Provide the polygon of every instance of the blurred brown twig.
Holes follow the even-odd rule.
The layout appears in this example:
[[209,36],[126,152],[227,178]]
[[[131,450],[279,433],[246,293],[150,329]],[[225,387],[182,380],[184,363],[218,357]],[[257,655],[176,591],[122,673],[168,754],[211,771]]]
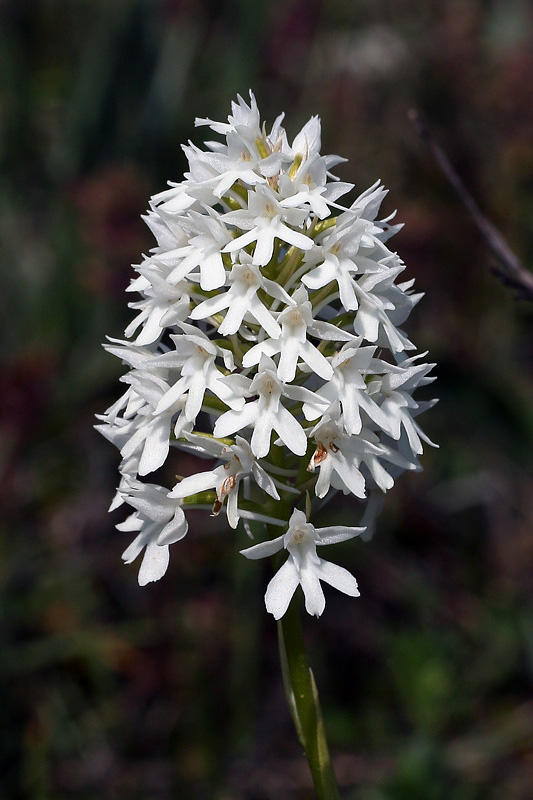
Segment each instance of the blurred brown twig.
[[498,261],[500,266],[491,268],[495,275],[506,285],[515,290],[519,298],[533,302],[533,273],[524,267],[503,236],[491,221],[487,219],[466,187],[442,147],[438,144],[421,114],[415,109],[410,109],[408,116],[420,137],[428,146],[441,170],[460,198],[489,249]]

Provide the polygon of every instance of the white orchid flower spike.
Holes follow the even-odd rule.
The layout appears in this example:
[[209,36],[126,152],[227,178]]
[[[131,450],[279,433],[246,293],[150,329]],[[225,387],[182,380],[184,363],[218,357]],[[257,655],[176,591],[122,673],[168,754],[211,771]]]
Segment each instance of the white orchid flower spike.
[[[202,118],[195,124],[209,127],[219,140],[183,146],[189,166],[185,176],[151,198],[145,221],[155,237],[155,244],[136,269],[128,291],[135,296],[124,340],[112,339],[105,347],[126,365],[126,392],[99,417],[98,430],[121,451],[118,486],[111,510],[128,504],[134,511],[117,529],[134,537],[122,556],[128,564],[143,554],[138,579],[142,585],[161,578],[169,566],[170,548],[187,534],[187,511],[192,508],[227,517],[228,528],[267,540],[241,551],[250,560],[287,550],[287,560],[269,583],[265,598],[267,610],[279,620],[300,585],[308,613],[318,616],[324,611],[324,581],[350,596],[358,596],[356,580],[344,568],[319,558],[316,548],[356,537],[370,538],[384,497],[404,470],[419,470],[423,446],[433,444],[420,427],[417,417],[434,403],[416,393],[432,381],[430,370],[401,327],[422,295],[413,293],[413,280],[398,280],[406,266],[388,241],[402,227],[378,216],[386,191],[379,181],[350,202],[343,199],[354,187],[331,174],[343,157],[321,154],[321,121],[314,115],[295,136],[287,137],[280,114],[269,129],[263,122],[253,93],[249,100],[237,97],[225,122]],[[314,528],[311,514],[339,493],[352,497],[359,527]],[[213,461],[204,469],[180,478],[176,449]],[[171,487],[141,481],[156,471],[176,477]]]

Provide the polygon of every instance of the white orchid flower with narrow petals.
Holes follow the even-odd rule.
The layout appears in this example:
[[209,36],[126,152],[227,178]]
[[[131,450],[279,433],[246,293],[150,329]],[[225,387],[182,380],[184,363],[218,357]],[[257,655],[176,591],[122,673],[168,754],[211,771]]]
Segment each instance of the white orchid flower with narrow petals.
[[279,495],[273,480],[257,461],[248,442],[242,436],[237,436],[235,445],[223,445],[215,440],[206,441],[203,437],[186,434],[186,439],[226,462],[212,470],[198,473],[185,478],[178,483],[169,494],[169,498],[184,498],[211,489],[216,489],[216,501],[213,507],[213,514],[217,515],[227,498],[226,508],[228,522],[232,528],[236,528],[241,516],[238,506],[238,498],[240,483],[247,476],[251,475],[260,487],[274,499],[279,500]]
[[261,358],[259,371],[250,383],[246,395],[259,395],[256,401],[246,403],[242,409],[228,411],[217,419],[214,429],[214,437],[224,437],[246,427],[254,427],[251,439],[251,448],[257,459],[267,455],[271,446],[271,434],[276,432],[285,446],[292,452],[300,456],[304,455],[307,449],[307,435],[295,416],[281,403],[282,396],[297,402],[314,399],[313,393],[304,387],[288,385],[278,380],[274,361],[264,354]]
[[331,358],[332,378],[317,391],[317,400],[313,403],[305,403],[302,409],[307,420],[315,420],[331,412],[336,403],[340,403],[343,412],[342,421],[348,434],[359,434],[363,426],[362,413],[383,430],[388,432],[392,432],[388,417],[373,397],[369,393],[365,377],[402,371],[400,367],[388,363],[374,357],[376,346],[361,347],[363,337],[357,337],[347,343]]
[[255,135],[259,135],[260,129],[260,115],[257,103],[254,95],[250,90],[250,105],[248,105],[241,95],[237,95],[237,102],[231,101],[231,113],[228,117],[228,122],[217,122],[207,118],[195,118],[195,126],[201,126],[208,125],[215,133],[226,135],[232,131],[236,130],[237,126],[245,127]]
[[153,357],[150,362],[152,366],[173,370],[179,370],[181,374],[177,380],[160,399],[156,407],[156,414],[165,413],[181,396],[186,395],[184,413],[187,420],[194,421],[201,409],[206,391],[209,390],[217,397],[232,408],[241,408],[244,402],[240,396],[236,395],[227,381],[223,381],[224,375],[215,364],[216,357],[222,358],[228,368],[233,365],[232,353],[217,346],[201,331],[189,325],[183,324],[183,334],[171,336],[175,344],[175,349]]
[[185,245],[158,256],[158,262],[167,265],[169,269],[167,281],[171,286],[175,286],[186,277],[191,276],[192,281],[196,276],[195,270],[198,269],[199,281],[202,290],[209,291],[217,289],[225,284],[226,276],[221,250],[232,238],[231,232],[214,212],[208,206],[205,213],[190,211],[187,219],[183,221],[183,227],[189,234]]
[[167,326],[172,326],[186,319],[189,312],[191,285],[184,280],[173,284],[168,282],[168,270],[162,265],[148,262],[148,264],[139,268],[140,277],[129,286],[127,291],[137,291],[142,290],[144,296],[142,300],[129,303],[129,307],[139,312],[125,330],[126,337],[132,336],[141,325],[142,327],[135,341],[136,345],[148,345],[158,340]]
[[269,583],[265,596],[266,610],[279,620],[285,613],[298,586],[302,587],[307,613],[319,617],[325,608],[325,599],[321,584],[322,580],[342,592],[354,597],[360,596],[355,578],[344,568],[320,558],[317,554],[317,546],[332,544],[351,539],[363,532],[365,528],[351,528],[344,526],[333,526],[317,529],[309,522],[303,512],[295,509],[292,514],[285,534],[272,540],[260,543],[240,551],[246,558],[255,559],[271,556],[283,549],[287,550],[289,554],[288,558]]
[[334,183],[327,183],[328,172],[325,158],[316,154],[310,158],[303,159],[296,169],[291,168],[289,174],[282,174],[279,179],[279,190],[284,199],[280,202],[283,208],[297,208],[308,205],[320,220],[326,218],[331,212],[330,205],[336,205],[335,201],[353,188],[353,184],[338,181]]
[[385,444],[370,430],[363,428],[357,436],[346,434],[343,428],[338,407],[334,416],[326,415],[320,423],[310,432],[317,446],[308,466],[308,471],[313,472],[318,466],[319,474],[315,487],[317,497],[323,498],[331,488],[340,490],[347,494],[352,494],[362,499],[366,497],[366,485],[365,472],[371,476],[381,491],[385,492],[394,485],[394,479],[384,466],[382,460],[397,465],[404,469],[415,469],[415,463],[408,460],[398,452]]
[[117,526],[117,529],[123,532],[134,532],[138,535],[121,556],[126,563],[131,563],[145,550],[138,577],[139,584],[143,586],[150,582],[158,580],[165,574],[169,563],[169,546],[186,536],[188,526],[180,501],[169,497],[165,488],[152,484],[144,484],[138,481],[129,481],[123,499],[137,511]]
[[281,381],[290,382],[295,378],[298,359],[301,359],[318,376],[327,380],[333,376],[333,368],[328,360],[317,347],[308,340],[308,334],[322,341],[350,341],[354,338],[353,334],[326,322],[314,319],[311,305],[305,287],[299,286],[292,296],[292,305],[280,312],[277,321],[281,328],[280,336],[260,342],[249,350],[243,357],[243,366],[247,367],[258,363],[263,353],[271,357],[280,352],[277,374]]
[[236,334],[246,317],[250,317],[270,334],[275,337],[279,335],[280,328],[273,314],[257,296],[258,291],[262,289],[273,297],[288,304],[292,304],[291,298],[282,287],[262,275],[257,267],[244,256],[243,263],[234,265],[229,276],[230,287],[228,291],[209,298],[200,303],[191,313],[191,319],[204,319],[227,309],[225,317],[218,329],[220,333],[227,335]]
[[293,228],[302,226],[307,216],[307,212],[299,209],[287,208],[282,206],[274,191],[267,187],[258,186],[254,192],[248,192],[248,211],[231,211],[224,215],[224,221],[247,231],[225,246],[224,252],[232,253],[255,242],[255,247],[253,257],[253,264],[260,266],[266,265],[272,259],[275,238],[306,251],[313,247],[313,240],[304,233]]

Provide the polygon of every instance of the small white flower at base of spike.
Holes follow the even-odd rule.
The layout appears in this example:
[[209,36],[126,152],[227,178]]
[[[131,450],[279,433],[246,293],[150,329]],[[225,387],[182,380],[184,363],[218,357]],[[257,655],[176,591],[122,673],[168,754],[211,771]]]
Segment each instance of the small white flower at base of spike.
[[356,580],[346,569],[318,557],[316,550],[317,546],[332,544],[353,538],[365,530],[364,528],[352,528],[344,526],[332,526],[316,529],[306,518],[305,513],[296,509],[292,513],[286,534],[271,540],[267,541],[239,551],[249,559],[257,559],[273,555],[284,548],[289,552],[288,558],[269,583],[265,597],[266,607],[276,620],[281,618],[285,613],[296,589],[300,585],[303,591],[306,609],[309,614],[319,617],[323,612],[325,605],[325,598],[320,582],[323,581],[351,596],[359,596]]

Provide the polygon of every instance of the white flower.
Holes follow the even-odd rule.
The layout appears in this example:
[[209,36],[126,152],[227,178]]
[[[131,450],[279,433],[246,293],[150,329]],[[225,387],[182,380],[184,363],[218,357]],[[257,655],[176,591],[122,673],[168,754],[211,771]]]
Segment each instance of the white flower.
[[102,433],[119,448],[123,458],[130,465],[121,471],[131,474],[145,475],[159,468],[165,462],[169,449],[169,438],[172,418],[177,411],[184,407],[181,398],[163,414],[155,415],[155,406],[168,389],[168,385],[161,377],[145,371],[133,371],[122,380],[130,383],[132,387],[131,399],[125,414],[112,420],[102,417],[105,426],[98,426]]
[[246,392],[247,395],[260,395],[257,401],[246,403],[242,409],[236,411],[230,410],[217,419],[214,429],[214,437],[224,437],[244,428],[253,427],[251,442],[252,451],[257,458],[262,458],[268,454],[271,444],[271,435],[274,430],[286,446],[296,455],[303,456],[307,449],[307,437],[305,431],[295,417],[281,402],[282,396],[297,401],[314,400],[314,394],[303,387],[284,384],[277,378],[275,362],[263,354],[258,372],[251,382]]
[[187,235],[182,226],[182,219],[181,212],[195,204],[195,200],[186,194],[187,182],[177,184],[170,182],[171,188],[159,193],[152,197],[150,202],[151,210],[142,217],[156,239],[157,245],[150,250],[154,257],[165,254],[169,251],[187,245]]
[[301,227],[308,215],[307,211],[283,207],[279,201],[274,191],[267,187],[258,186],[255,191],[248,193],[248,211],[231,211],[224,215],[225,221],[248,231],[235,239],[224,248],[224,252],[232,253],[256,241],[253,257],[253,264],[260,266],[266,265],[272,259],[275,238],[304,250],[310,250],[313,246],[313,240],[303,233],[295,230],[287,225]]
[[238,102],[231,101],[232,113],[229,115],[227,123],[216,122],[208,118],[195,118],[195,126],[208,125],[215,132],[221,134],[226,134],[237,128],[237,126],[249,129],[254,135],[259,135],[260,117],[256,99],[250,90],[250,105],[248,106],[240,94],[237,97]]
[[121,556],[127,565],[132,562],[145,550],[139,572],[138,581],[141,586],[160,579],[167,571],[169,560],[169,546],[183,538],[187,532],[187,522],[179,500],[169,498],[166,490],[162,487],[152,484],[143,484],[137,481],[130,481],[123,499],[137,511],[115,527],[122,532],[136,532],[137,536]]
[[435,379],[427,376],[434,364],[414,364],[415,359],[421,356],[416,356],[402,363],[403,371],[386,375],[382,378],[379,387],[383,400],[381,404],[381,410],[387,417],[390,435],[396,440],[400,438],[402,427],[405,431],[413,454],[418,455],[423,451],[421,440],[425,441],[432,446],[436,446],[426,435],[412,417],[412,411],[418,409],[418,404],[413,398],[411,393],[416,386],[424,385],[431,382]]
[[154,358],[150,362],[152,366],[170,369],[179,369],[181,374],[178,380],[161,397],[155,410],[158,415],[170,409],[186,392],[184,412],[186,421],[194,421],[201,409],[207,389],[232,408],[240,408],[244,403],[243,399],[235,394],[228,382],[221,380],[224,376],[214,362],[217,357],[223,358],[227,368],[234,366],[231,352],[217,346],[201,331],[186,324],[182,324],[184,333],[171,336],[176,348]]
[[128,338],[133,335],[140,325],[144,326],[134,342],[138,345],[148,345],[159,339],[164,329],[168,326],[173,326],[187,318],[189,312],[190,296],[190,284],[184,281],[177,282],[173,284],[168,282],[168,269],[165,274],[157,264],[153,263],[138,269],[140,277],[131,283],[126,291],[142,291],[145,296],[143,300],[133,302],[128,304],[130,308],[140,310],[138,314],[125,330],[125,334]]
[[293,159],[297,159],[308,160],[319,154],[321,143],[321,124],[319,116],[313,116],[304,126],[294,139],[290,150],[290,154]]
[[359,434],[363,425],[361,414],[362,410],[378,426],[388,432],[392,432],[387,415],[370,395],[364,377],[390,371],[400,371],[399,368],[373,357],[376,346],[361,347],[362,337],[357,337],[343,346],[331,359],[332,378],[319,389],[315,403],[305,403],[303,409],[306,419],[314,420],[331,412],[334,404],[339,402],[343,412],[342,421],[348,434]]
[[235,131],[229,131],[226,136],[227,148],[224,154],[217,153],[209,154],[205,156],[212,165],[219,171],[221,176],[215,187],[214,192],[217,197],[221,197],[239,180],[250,186],[267,183],[265,176],[272,177],[280,170],[282,161],[282,153],[271,153],[265,157],[259,150],[256,134],[243,126],[238,126]]
[[215,488],[217,499],[212,512],[217,515],[227,497],[226,507],[228,522],[232,528],[236,528],[241,515],[238,506],[238,498],[239,486],[242,479],[251,474],[258,485],[274,499],[279,500],[279,495],[272,479],[255,459],[248,442],[240,436],[236,436],[236,444],[228,446],[212,439],[186,434],[187,440],[201,447],[205,452],[222,459],[227,462],[213,470],[199,473],[185,478],[174,487],[169,496],[173,498],[185,498],[200,492]]
[[365,528],[351,528],[343,526],[333,526],[317,529],[307,521],[304,512],[295,509],[290,518],[287,532],[278,538],[255,545],[240,552],[250,559],[257,559],[273,555],[284,547],[290,555],[269,583],[265,596],[265,603],[268,612],[273,614],[275,619],[280,619],[285,613],[297,587],[301,585],[304,595],[307,613],[319,617],[325,608],[325,598],[320,582],[324,581],[344,593],[354,597],[359,595],[356,580],[346,569],[317,557],[317,546],[336,543],[355,537],[362,532]]
[[187,276],[193,277],[193,271],[198,267],[200,287],[205,291],[211,291],[225,285],[226,275],[221,250],[232,238],[230,230],[226,227],[217,214],[207,206],[206,213],[201,214],[195,211],[190,211],[188,217],[182,221],[183,227],[188,233],[187,243],[180,247],[159,255],[158,262],[173,268],[168,273],[167,281],[171,286],[175,286]]
[[338,489],[347,494],[351,493],[362,499],[366,496],[365,481],[361,466],[365,465],[378,487],[384,492],[393,486],[394,480],[381,463],[380,458],[398,465],[405,469],[413,469],[413,464],[398,453],[380,442],[376,434],[367,429],[362,429],[357,436],[346,435],[339,420],[326,415],[321,423],[313,429],[312,434],[317,446],[308,466],[310,472],[319,467],[319,476],[315,486],[316,497],[324,497],[331,487]]
[[[362,237],[370,227],[369,221],[354,218],[348,228],[342,229],[337,229],[327,235],[320,244],[307,254],[306,263],[311,264],[319,262],[319,265],[303,276],[301,281],[309,288],[315,290],[323,287],[332,282],[337,282],[341,301],[346,310],[358,309],[357,285],[351,274],[359,272],[359,266],[356,260],[360,247]],[[371,266],[372,271],[379,270],[379,265],[367,258],[364,264],[365,267]]]
[[330,213],[330,205],[344,194],[348,192],[353,188],[353,184],[338,182],[327,184],[327,170],[326,159],[317,154],[312,157],[302,161],[293,174],[292,170],[287,174],[280,175],[279,182],[279,190],[284,198],[280,204],[285,208],[296,208],[308,205],[319,219],[325,219]]
[[281,381],[289,382],[294,380],[298,358],[302,359],[312,371],[322,378],[329,379],[333,374],[332,366],[327,359],[307,338],[308,333],[324,341],[349,341],[354,338],[351,333],[343,331],[331,324],[313,318],[312,307],[304,287],[300,286],[292,297],[292,305],[280,313],[277,320],[281,327],[281,332],[278,337],[260,342],[249,350],[243,358],[243,366],[247,367],[259,363],[262,354],[273,356],[280,352],[277,374]]
[[283,288],[263,276],[257,267],[245,260],[245,263],[234,265],[229,276],[230,287],[228,291],[207,299],[198,305],[191,313],[191,319],[204,319],[227,308],[227,313],[219,328],[219,332],[225,335],[230,335],[237,332],[246,316],[251,317],[269,333],[273,336],[279,336],[280,328],[273,315],[257,296],[258,289],[263,289],[277,299],[290,304],[291,300]]
[[414,346],[392,320],[392,316],[396,310],[395,300],[400,300],[392,294],[394,286],[393,282],[404,269],[403,265],[395,255],[381,261],[389,267],[386,272],[363,275],[355,284],[359,304],[354,323],[354,329],[357,334],[364,336],[367,340],[389,348],[395,353],[414,349]]

